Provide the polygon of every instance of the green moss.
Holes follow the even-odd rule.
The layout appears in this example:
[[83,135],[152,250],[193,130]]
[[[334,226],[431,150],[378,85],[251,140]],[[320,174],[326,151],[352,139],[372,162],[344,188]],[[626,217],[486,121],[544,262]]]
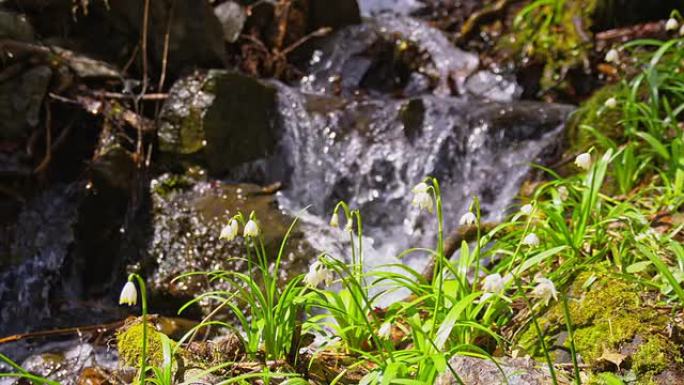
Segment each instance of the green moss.
[[660,335],[654,335],[645,343],[639,346],[638,351],[632,356],[632,368],[637,374],[647,376],[652,373],[659,373],[668,368],[673,363],[682,363],[682,357],[676,346],[672,342]]
[[[142,349],[141,342],[142,344],[143,326],[142,322],[136,321],[136,323],[121,330],[117,333],[117,347],[120,361],[127,366],[139,367],[140,363]],[[148,363],[157,366],[161,365],[163,361],[163,354],[161,338],[162,334],[156,331],[153,325],[148,324],[147,333],[147,349]]]
[[[582,273],[575,279],[575,283],[570,289],[569,309],[575,333],[575,345],[578,353],[586,363],[592,364],[606,351],[618,351],[620,344],[632,341],[637,334],[643,338],[653,338],[666,329],[668,318],[649,306],[644,306],[640,297],[641,290],[636,284],[596,273]],[[553,337],[566,330],[561,306],[557,303],[538,319],[549,341],[548,347],[554,344]],[[519,340],[520,344],[535,356],[541,355],[537,336],[532,327],[528,327]],[[599,276],[589,289],[585,290],[581,287],[593,274]],[[569,341],[565,341],[564,345],[569,348]]]
[[602,0],[565,0],[552,2],[533,1],[517,14],[512,31],[508,37],[500,40],[499,49],[507,51],[518,59],[542,63],[544,67],[540,84],[543,91],[549,90],[553,88],[565,88],[564,78],[568,70],[575,68],[583,68],[587,66],[589,53],[593,45],[590,31],[593,23],[593,16]]
[[156,179],[156,181],[152,187],[152,192],[161,197],[165,197],[173,191],[186,189],[191,187],[197,182],[191,176],[184,174],[165,174]]
[[572,116],[567,125],[566,133],[569,146],[568,151],[572,153],[583,151],[590,147],[596,142],[596,138],[583,127],[591,127],[603,135],[610,139],[619,141],[619,139],[623,134],[622,125],[619,123],[622,118],[622,111],[619,106],[612,109],[604,107],[606,100],[612,97],[620,98],[620,96],[624,91],[621,85],[608,85],[596,91],[590,98],[583,102],[579,109]]

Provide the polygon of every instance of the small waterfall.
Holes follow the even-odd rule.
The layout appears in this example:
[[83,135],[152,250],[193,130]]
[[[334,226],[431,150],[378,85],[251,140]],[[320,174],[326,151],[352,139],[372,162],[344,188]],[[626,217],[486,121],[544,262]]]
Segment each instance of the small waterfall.
[[[336,231],[322,231],[337,201],[342,200],[361,210],[364,220],[364,235],[368,237],[366,255],[372,265],[391,262],[394,255],[408,247],[433,246],[436,229],[435,220],[410,206],[412,187],[426,176],[438,177],[441,185],[447,230],[453,229],[476,195],[481,201],[483,213],[490,220],[500,219],[514,197],[532,162],[539,161],[543,154],[558,143],[562,126],[571,107],[530,102],[503,103],[471,100],[463,98],[428,96],[406,100],[344,100],[327,96],[304,94],[284,86],[279,86],[280,106],[283,130],[281,150],[289,171],[281,200],[286,208],[294,213],[308,206],[309,215],[304,218],[316,230],[308,231],[313,245],[325,250],[341,249],[342,245],[335,247],[344,238]],[[412,263],[418,267],[423,262],[420,258]]]

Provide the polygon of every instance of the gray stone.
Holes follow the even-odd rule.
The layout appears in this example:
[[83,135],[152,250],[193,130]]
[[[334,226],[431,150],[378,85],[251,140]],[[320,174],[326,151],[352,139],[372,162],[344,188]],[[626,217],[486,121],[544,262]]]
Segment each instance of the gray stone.
[[[497,358],[499,368],[493,361],[479,358],[458,355],[451,358],[449,362],[452,368],[459,376],[463,383],[470,385],[552,385],[552,379],[547,368],[533,360],[522,358],[517,359],[505,358]],[[436,385],[455,385],[459,384],[449,369],[448,370],[437,379]],[[558,378],[559,384],[568,384],[569,382],[564,378]]]
[[52,72],[48,66],[36,66],[14,77],[0,83],[0,119],[3,123],[0,132],[0,139],[6,139],[10,140],[28,137],[28,131],[38,124],[42,103],[52,76]]

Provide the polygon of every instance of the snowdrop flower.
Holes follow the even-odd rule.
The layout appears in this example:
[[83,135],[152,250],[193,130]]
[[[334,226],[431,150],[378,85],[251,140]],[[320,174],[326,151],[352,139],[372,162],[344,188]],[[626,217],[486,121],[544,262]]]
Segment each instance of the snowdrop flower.
[[412,192],[414,195],[411,204],[416,207],[420,209],[427,209],[431,214],[433,206],[432,198],[429,192],[429,186],[425,182],[421,182],[413,187]]
[[345,226],[344,231],[349,232],[351,233],[353,230],[353,219],[349,218],[351,219],[348,219]]
[[475,215],[471,212],[469,211],[462,216],[459,221],[459,225],[461,225],[461,226],[465,225],[469,226],[475,224],[477,219]]
[[531,215],[533,211],[533,206],[530,204],[525,204],[525,205],[521,207],[520,212],[525,215]]
[[588,170],[591,166],[591,158],[590,154],[585,152],[580,154],[576,157],[574,162],[576,166],[585,170]]
[[332,216],[329,223],[331,227],[336,228],[340,227],[339,226],[339,216],[336,211],[332,215]]
[[559,199],[560,197],[561,201],[563,201],[567,200],[569,196],[569,192],[567,188],[564,186],[562,186],[558,188]]
[[684,36],[684,25],[683,23],[679,30],[679,34],[680,36]]
[[391,335],[391,331],[392,329],[391,324],[389,321],[385,321],[380,327],[378,331],[378,337],[385,339],[389,338]]
[[604,106],[607,108],[612,109],[616,107],[617,106],[617,102],[616,98],[612,97],[610,97],[604,102]]
[[333,279],[333,275],[332,271],[328,269],[319,261],[315,261],[310,267],[308,272],[305,276],[303,280],[306,285],[312,287],[317,287],[321,282],[325,282],[326,285],[330,285]]
[[540,240],[538,236],[534,233],[529,233],[522,241],[522,245],[533,246],[531,247],[537,246],[540,244]]
[[619,55],[618,51],[614,48],[612,48],[606,53],[605,57],[605,61],[609,63],[615,63],[619,62]]
[[422,182],[419,183],[413,187],[412,192],[415,194],[423,193],[427,193],[429,188],[429,187],[426,183]]
[[257,224],[254,220],[250,219],[245,226],[243,235],[245,236],[243,237],[255,237],[259,235],[259,228]]
[[237,237],[238,233],[238,224],[237,220],[233,219],[231,219],[227,225],[222,228],[219,238],[227,241],[231,241]]
[[555,286],[553,282],[546,278],[541,277],[537,277],[534,281],[538,283],[533,290],[532,295],[539,298],[543,301],[547,306],[551,298],[557,301],[557,291]]
[[126,304],[124,305],[132,306],[136,305],[137,301],[137,291],[135,285],[132,281],[128,281],[124,286],[120,294],[119,301],[120,305]]
[[420,209],[424,209],[432,213],[433,205],[432,198],[428,192],[419,192],[415,194],[411,203],[414,206]]
[[665,26],[666,31],[671,31],[675,30],[679,28],[679,24],[677,20],[674,18],[669,18],[666,23]]
[[482,289],[486,292],[495,293],[502,292],[505,288],[506,281],[499,273],[495,273],[486,276],[483,280],[482,285]]
[[508,283],[513,277],[509,274],[503,277],[499,273],[495,273],[487,276],[483,279],[482,286],[483,293],[480,299],[481,303],[485,301],[489,298],[495,293],[500,294],[504,291]]

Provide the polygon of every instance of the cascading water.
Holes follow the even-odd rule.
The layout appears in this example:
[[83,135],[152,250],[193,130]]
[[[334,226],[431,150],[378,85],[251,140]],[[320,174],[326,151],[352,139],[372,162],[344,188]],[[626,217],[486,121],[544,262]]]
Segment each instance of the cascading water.
[[[281,201],[293,213],[307,206],[311,216],[304,216],[311,228],[309,240],[316,248],[345,255],[342,232],[322,230],[338,200],[344,200],[363,213],[366,257],[370,265],[397,262],[393,257],[407,247],[433,246],[436,227],[434,220],[410,206],[412,187],[426,176],[434,176],[440,180],[447,229],[454,229],[460,215],[465,212],[476,195],[481,201],[483,213],[489,219],[494,220],[502,216],[516,194],[518,186],[529,170],[530,163],[538,160],[545,150],[557,143],[564,119],[571,108],[560,106],[545,106],[535,103],[496,103],[430,96],[412,100],[339,102],[333,98],[305,95],[281,86],[279,109],[282,113],[284,131],[282,150],[291,169]],[[426,258],[419,258],[408,262],[419,268]],[[533,125],[525,119],[535,119]]]
[[[281,132],[281,162],[272,163],[269,174],[287,184],[279,199],[285,208],[295,214],[308,207],[303,217],[310,243],[315,247],[341,256],[347,254],[346,236],[340,231],[324,229],[334,206],[340,199],[361,210],[364,219],[365,251],[367,263],[372,266],[397,262],[394,255],[409,247],[434,246],[436,227],[435,220],[410,207],[412,187],[426,176],[434,176],[440,181],[444,206],[446,230],[454,229],[474,197],[478,197],[487,220],[499,220],[513,200],[532,163],[540,161],[558,145],[562,126],[572,107],[531,102],[494,102],[481,97],[447,97],[450,85],[445,79],[456,81],[455,90],[461,94],[464,78],[477,69],[477,57],[453,47],[438,31],[412,18],[383,15],[364,25],[349,27],[330,39],[321,50],[314,52],[309,75],[303,79],[300,91],[277,83]],[[392,99],[366,87],[368,78],[375,76],[376,58],[368,55],[370,48],[389,35],[403,41],[418,43],[431,59],[424,64],[432,67],[440,80],[411,98]],[[427,259],[423,256],[404,260],[418,269]],[[515,94],[496,94],[495,100],[510,100]],[[416,90],[409,79],[402,90]],[[288,172],[282,172],[284,162]]]

